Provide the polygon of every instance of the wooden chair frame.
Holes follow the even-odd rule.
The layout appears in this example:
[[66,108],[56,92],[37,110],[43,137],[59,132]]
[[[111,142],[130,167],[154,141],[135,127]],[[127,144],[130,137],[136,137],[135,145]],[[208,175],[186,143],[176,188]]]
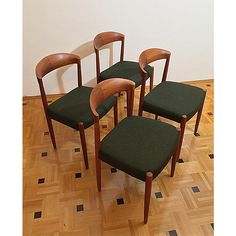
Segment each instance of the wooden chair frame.
[[[164,59],[165,60],[166,60],[162,77],[162,82],[166,81],[169,65],[171,53],[169,51],[162,49],[156,48],[152,48],[144,51],[140,54],[139,60],[140,70],[141,68],[142,80],[141,91],[139,105],[139,116],[142,116],[143,111],[142,108],[144,100],[145,90],[147,72],[145,70],[146,65],[155,61]],[[180,123],[180,131],[181,129],[180,138],[180,147],[179,152],[182,150],[181,149],[187,120],[187,116],[183,113]],[[196,121],[195,125],[194,134],[196,136],[201,117],[202,112],[205,98],[204,96],[203,102],[198,112]],[[157,119],[159,115],[155,115],[155,119]],[[179,158],[180,152],[178,155]]]
[[[47,56],[44,58],[37,64],[36,69],[36,75],[40,90],[41,96],[42,101],[46,118],[48,126],[51,139],[54,149],[56,149],[56,145],[55,136],[53,128],[52,121],[48,114],[48,103],[43,83],[43,78],[50,72],[59,68],[67,65],[76,64],[77,66],[77,73],[78,87],[82,86],[81,64],[80,57],[76,55],[67,53],[55,53],[57,54],[52,54]],[[86,170],[89,166],[88,161],[87,148],[85,136],[85,130],[84,125],[81,121],[78,125],[79,127],[80,136],[82,148]],[[114,118],[115,126],[117,123],[117,100],[114,106]]]
[[[99,193],[101,190],[101,161],[99,157],[100,141],[100,133],[99,116],[97,112],[96,113],[96,108],[108,97],[123,91],[126,91],[127,95],[127,116],[132,116],[133,107],[134,103],[134,96],[135,82],[125,79],[118,78],[114,78],[103,81],[96,86],[93,90],[90,97],[90,105],[92,112],[94,116],[94,124],[95,124],[94,128],[95,136],[95,150],[96,172],[97,186]],[[148,171],[146,174],[145,188],[144,205],[144,223],[146,224],[148,221],[148,216],[150,201],[151,192],[153,176],[152,172]],[[171,165],[171,177],[175,176],[174,175],[175,168],[179,153],[180,145],[180,139],[179,137],[176,149],[173,155]],[[181,129],[177,128],[178,133],[180,138],[180,131]]]

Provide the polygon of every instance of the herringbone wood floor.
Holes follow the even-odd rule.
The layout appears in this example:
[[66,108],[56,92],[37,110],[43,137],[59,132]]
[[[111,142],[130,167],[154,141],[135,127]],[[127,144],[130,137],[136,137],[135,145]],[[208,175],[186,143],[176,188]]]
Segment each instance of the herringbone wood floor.
[[[79,135],[76,131],[57,122],[53,122],[58,149],[54,150],[52,146],[40,98],[23,98],[23,146],[24,150],[23,157],[23,236],[36,236],[115,235],[156,235],[161,236],[174,235],[183,236],[202,235],[209,236],[213,235],[213,161],[213,147],[213,125],[214,121],[213,114],[213,80],[191,82],[191,84],[207,89],[207,94],[199,130],[200,136],[194,137],[193,132],[195,117],[187,123],[182,150],[180,158],[185,162],[177,164],[174,178],[169,178],[170,168],[169,164],[153,183],[148,225],[143,225],[143,213],[144,183],[129,176],[120,171],[112,172],[111,167],[106,164],[102,164],[102,192],[98,193],[96,186],[94,159],[94,149],[93,126],[85,130],[86,134],[90,167],[87,171],[84,166]],[[101,121],[103,136],[113,127],[113,112],[109,112]],[[125,96],[120,96],[119,101],[120,118],[125,115]],[[139,91],[136,91],[135,106],[134,114],[137,114]],[[117,199],[123,198],[124,204],[117,204]],[[47,100],[55,100],[58,96],[52,96]],[[144,116],[155,117],[145,112]],[[174,126],[178,124],[171,122]]]

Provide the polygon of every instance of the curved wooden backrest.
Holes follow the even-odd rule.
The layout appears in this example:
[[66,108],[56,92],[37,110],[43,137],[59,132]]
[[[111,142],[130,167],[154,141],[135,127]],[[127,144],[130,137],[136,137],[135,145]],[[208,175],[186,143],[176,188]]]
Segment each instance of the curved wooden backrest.
[[135,84],[133,81],[121,78],[111,78],[113,79],[108,79],[97,84],[95,88],[93,88],[93,89],[90,96],[90,107],[93,114],[95,118],[99,116],[96,110],[99,106],[100,105],[109,97],[120,92],[125,91],[130,94],[127,96],[129,100],[127,110],[128,108],[128,115],[132,115],[133,106],[134,94]]
[[109,43],[111,43],[117,41],[124,41],[125,36],[122,34],[118,32],[102,32],[95,36],[93,43],[94,41],[94,48],[98,50],[105,45]]
[[47,56],[40,60],[36,67],[35,71],[39,86],[42,100],[46,116],[47,116],[47,111],[48,103],[46,97],[46,95],[43,84],[43,77],[49,73],[50,72],[61,67],[72,64],[77,64],[78,78],[78,86],[82,86],[81,66],[80,63],[80,57],[76,55],[67,53],[55,53],[57,54],[52,54]]
[[38,79],[42,79],[45,75],[54,70],[67,65],[74,64],[78,64],[80,67],[80,57],[76,55],[67,53],[55,53],[57,54],[52,54],[47,56],[40,60],[36,67],[36,75]]
[[142,113],[142,107],[144,99],[146,82],[147,74],[145,67],[150,63],[158,60],[165,59],[166,59],[165,65],[162,78],[162,82],[167,80],[166,79],[169,65],[170,57],[171,53],[168,51],[163,49],[155,48],[151,48],[142,52],[139,57],[139,64],[141,72],[142,78],[142,82],[140,95],[139,108],[139,115],[143,114]]
[[144,68],[150,63],[158,60],[163,59],[169,60],[171,53],[168,51],[163,49],[155,48],[150,48],[152,49],[148,49],[142,52],[139,57],[139,63],[141,70],[145,73],[147,73]]
[[97,83],[101,82],[100,81],[100,62],[99,53],[99,49],[105,45],[116,41],[121,41],[121,48],[120,57],[120,61],[123,61],[124,59],[124,42],[125,36],[122,34],[118,32],[102,32],[95,36],[94,41],[93,39],[94,48],[96,56],[96,65]]

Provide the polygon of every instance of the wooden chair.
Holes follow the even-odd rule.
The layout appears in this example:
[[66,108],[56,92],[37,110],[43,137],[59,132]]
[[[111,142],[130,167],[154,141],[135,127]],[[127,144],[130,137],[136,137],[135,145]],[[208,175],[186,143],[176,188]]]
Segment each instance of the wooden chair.
[[[57,53],[45,57],[37,64],[36,69],[36,76],[38,81],[41,94],[42,101],[47,122],[52,142],[54,148],[56,148],[56,143],[53,128],[52,119],[64,124],[70,127],[79,131],[80,135],[85,165],[88,170],[88,165],[87,150],[84,130],[90,126],[94,123],[93,116],[90,109],[89,100],[92,89],[93,88],[82,86],[81,65],[80,58],[76,55],[65,53]],[[76,64],[78,73],[77,77],[78,81],[78,87],[69,92],[49,105],[47,100],[45,91],[43,83],[43,78],[50,72],[61,67],[71,64]],[[102,118],[114,105],[114,116],[115,124],[117,121],[117,102],[115,97],[110,97],[98,108],[98,112]]]
[[[123,78],[128,79],[135,82],[135,87],[136,87],[140,86],[142,82],[142,78],[140,75],[140,71],[138,62],[129,61],[125,61],[124,58],[124,45],[125,37],[123,34],[116,32],[103,32],[97,35],[96,35],[93,42],[94,42],[94,46],[96,57],[96,65],[97,79],[97,83],[98,83],[104,80],[112,78]],[[99,52],[103,46],[104,46],[110,43],[116,42],[117,41],[121,41],[120,61],[116,63],[102,72],[100,72],[100,61]],[[153,68],[149,65],[145,68],[148,74],[147,79],[150,78],[150,90],[152,89],[153,85]]]
[[[179,138],[180,130],[171,125],[160,121],[138,116],[132,116],[135,82],[125,79],[115,78],[103,81],[96,86],[91,93],[90,100],[91,109],[94,116],[95,132],[95,148],[96,170],[98,192],[101,192],[101,160],[119,169],[132,176],[145,182],[144,216],[144,223],[147,223],[151,191],[152,181],[162,171],[169,161],[172,155],[171,176],[173,176],[179,151]],[[122,91],[126,91],[127,95],[127,117],[122,120],[115,128],[108,133],[102,141],[100,139],[99,113],[97,113],[97,109],[104,100],[113,95]]]
[[[182,145],[184,134],[186,122],[189,120],[198,112],[194,131],[194,135],[198,135],[197,132],[201,116],[205,98],[206,93],[203,89],[193,86],[166,80],[170,58],[171,53],[169,51],[157,48],[152,48],[146,50],[142,52],[139,58],[139,63],[143,80],[141,90],[140,100],[139,107],[139,114],[141,117],[143,111],[149,112],[155,114],[157,119],[158,115],[167,118],[176,122],[180,123],[181,132],[180,141],[180,151]],[[148,64],[155,61],[165,59],[166,60],[165,64],[162,78],[162,82],[155,87],[152,91],[145,96],[145,85],[146,81],[145,78],[149,75],[145,69]]]

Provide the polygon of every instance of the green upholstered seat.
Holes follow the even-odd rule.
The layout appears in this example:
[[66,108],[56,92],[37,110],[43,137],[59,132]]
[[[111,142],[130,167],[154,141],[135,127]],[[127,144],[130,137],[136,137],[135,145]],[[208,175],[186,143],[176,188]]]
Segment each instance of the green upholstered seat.
[[[48,113],[51,118],[60,122],[66,125],[78,130],[79,126],[78,127],[79,122],[83,122],[85,128],[89,127],[94,123],[94,119],[91,111],[89,101],[92,88],[83,86],[82,87],[78,87],[74,89],[48,106]],[[107,99],[97,110],[101,118],[111,109],[114,104],[115,100],[114,96]]]
[[138,116],[131,116],[124,119],[102,140],[99,153],[99,158],[105,162],[123,171],[132,176],[144,181],[146,180],[146,172],[151,171],[154,178],[160,173],[167,164],[176,148],[178,137],[178,133],[175,127],[160,121]]
[[[113,65],[107,69],[100,73],[100,80],[102,81],[111,78],[123,78],[131,80],[135,82],[135,87],[138,87],[142,82],[142,76],[141,78],[139,63],[130,61],[122,61]],[[152,67],[149,65],[147,65],[145,69],[146,70],[148,74],[148,78],[151,76],[152,72]]]
[[182,115],[187,115],[187,120],[191,119],[200,108],[204,100],[205,91],[200,88],[180,83],[168,81],[165,81],[156,86],[151,92],[144,97],[143,110],[175,121],[180,123]]

